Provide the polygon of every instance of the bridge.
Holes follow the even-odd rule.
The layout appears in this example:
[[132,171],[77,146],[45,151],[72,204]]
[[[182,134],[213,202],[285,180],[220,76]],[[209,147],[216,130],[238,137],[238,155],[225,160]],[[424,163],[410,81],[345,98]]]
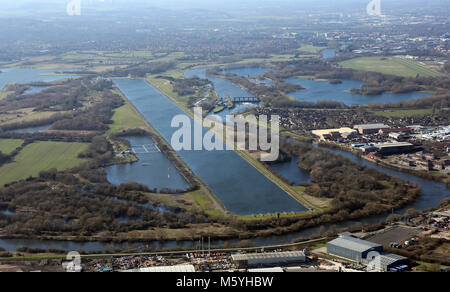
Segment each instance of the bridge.
[[161,152],[157,145],[153,144],[147,144],[145,145],[138,145],[132,146],[132,149],[135,154],[148,154]]
[[241,103],[246,102],[259,103],[260,101],[261,100],[257,97],[234,97],[233,100],[234,103]]

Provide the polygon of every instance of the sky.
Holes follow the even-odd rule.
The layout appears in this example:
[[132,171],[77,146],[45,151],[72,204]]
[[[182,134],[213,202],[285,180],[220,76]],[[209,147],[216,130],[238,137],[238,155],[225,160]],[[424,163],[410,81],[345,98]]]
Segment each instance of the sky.
[[[371,0],[269,0],[80,0],[83,8],[99,11],[112,10],[110,9],[149,8],[156,7],[166,9],[174,9],[178,10],[195,9],[220,10],[226,11],[231,10],[265,9],[269,11],[272,9],[289,9],[313,11],[319,11],[327,9],[344,12],[350,8],[355,9],[364,9]],[[75,0],[0,0],[0,14],[14,15],[29,14],[35,12],[54,12],[65,11],[68,3]],[[380,0],[382,7],[388,8],[401,8],[428,7],[437,4],[449,6],[450,0]]]

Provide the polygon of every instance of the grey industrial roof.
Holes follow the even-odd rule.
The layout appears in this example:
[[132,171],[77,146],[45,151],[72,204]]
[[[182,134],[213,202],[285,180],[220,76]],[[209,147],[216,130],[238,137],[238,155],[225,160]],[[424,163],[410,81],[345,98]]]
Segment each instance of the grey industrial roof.
[[409,146],[407,147],[413,146],[413,144],[406,142],[400,142],[398,143],[388,143],[378,144],[374,147],[381,148],[387,148],[403,146],[404,147]]
[[343,236],[329,242],[328,244],[330,244],[344,248],[354,250],[359,252],[363,252],[376,247],[382,247],[381,245],[366,241],[360,239],[347,236]]
[[390,127],[384,124],[364,124],[362,125],[355,125],[354,128],[369,129],[377,129],[386,128],[390,128]]
[[406,260],[407,258],[402,256],[390,253],[384,253],[380,255],[380,262],[382,267],[386,267],[399,261]]
[[236,261],[257,260],[258,259],[281,258],[291,258],[304,257],[305,253],[302,251],[288,251],[286,252],[279,252],[263,253],[241,254],[236,254],[232,255],[232,260]]

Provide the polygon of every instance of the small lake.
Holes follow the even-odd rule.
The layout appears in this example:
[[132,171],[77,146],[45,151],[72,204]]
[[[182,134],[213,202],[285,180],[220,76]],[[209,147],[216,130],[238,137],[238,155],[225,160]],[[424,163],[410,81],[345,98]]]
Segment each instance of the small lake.
[[335,49],[326,49],[321,51],[321,58],[323,59],[327,59],[334,58],[336,56]]
[[[77,77],[75,76],[66,76],[44,75],[47,74],[52,74],[56,72],[56,70],[47,70],[24,68],[0,68],[1,73],[0,74],[0,91],[9,83],[18,83],[41,82],[49,82],[64,79]],[[71,71],[69,70],[63,70],[66,71]]]
[[289,94],[299,101],[312,102],[316,103],[316,102],[324,100],[341,102],[347,105],[366,105],[370,103],[392,103],[415,99],[427,96],[431,96],[431,94],[419,92],[403,93],[399,94],[385,93],[378,95],[370,95],[372,96],[351,93],[347,92],[353,88],[361,88],[363,82],[354,80],[342,80],[342,84],[331,84],[326,81],[319,81],[302,78],[290,78],[285,81],[290,83],[297,84],[302,86],[307,89]]
[[286,162],[275,164],[270,166],[274,171],[288,180],[298,185],[298,184],[303,183],[307,183],[311,182],[311,179],[309,173],[298,166],[298,157],[294,156],[293,156],[291,160]]
[[25,90],[24,93],[25,94],[34,94],[39,92],[46,88],[50,87],[48,86],[30,86],[30,89]]
[[44,132],[50,129],[51,125],[52,124],[48,124],[46,125],[39,126],[33,127],[29,127],[21,129],[12,130],[11,132],[23,134],[30,134]]
[[113,165],[105,168],[107,174],[107,178],[110,183],[117,185],[128,182],[133,181],[147,186],[151,189],[156,188],[160,190],[164,188],[169,188],[173,190],[180,189],[186,189],[189,185],[180,174],[176,168],[172,163],[156,146],[151,138],[145,137],[125,137],[131,144],[139,160],[138,162],[123,164]]

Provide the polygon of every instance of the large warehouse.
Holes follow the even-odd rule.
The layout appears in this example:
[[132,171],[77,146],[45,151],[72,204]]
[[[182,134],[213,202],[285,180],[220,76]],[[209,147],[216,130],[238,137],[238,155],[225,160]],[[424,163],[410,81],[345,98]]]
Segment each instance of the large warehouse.
[[286,252],[279,252],[263,253],[241,254],[235,254],[231,256],[233,260],[239,267],[258,266],[274,265],[290,263],[298,263],[306,261],[306,256],[304,251],[288,251]]
[[362,262],[362,260],[367,258],[367,256],[371,251],[383,252],[383,246],[378,244],[373,243],[359,239],[347,235],[343,235],[338,238],[327,243],[327,253],[340,257],[352,260],[356,262]]

